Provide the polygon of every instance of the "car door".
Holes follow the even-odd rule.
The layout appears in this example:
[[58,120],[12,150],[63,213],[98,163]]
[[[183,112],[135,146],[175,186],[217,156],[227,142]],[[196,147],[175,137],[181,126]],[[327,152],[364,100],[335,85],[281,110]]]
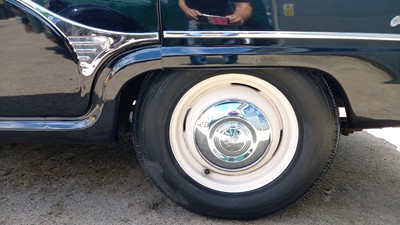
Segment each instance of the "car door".
[[[400,56],[399,52],[400,30],[400,1],[396,0],[377,1],[371,0],[333,0],[325,1],[311,0],[307,1],[299,0],[262,0],[246,1],[252,5],[251,15],[240,24],[232,25],[222,25],[215,18],[227,15],[223,12],[218,12],[208,5],[202,8],[195,4],[200,12],[206,14],[214,14],[214,19],[209,15],[204,15],[200,17],[208,17],[208,21],[200,20],[192,20],[185,16],[185,11],[175,1],[165,0],[161,7],[163,11],[163,66],[167,68],[186,67],[247,67],[251,66],[264,67],[296,67],[313,68],[330,74],[340,83],[346,92],[353,111],[347,115],[351,114],[360,121],[353,121],[354,124],[367,122],[369,120],[381,120],[389,116],[391,120],[399,120],[398,109],[400,105],[398,101],[382,101],[380,96],[394,96],[400,82]],[[244,1],[227,0],[231,5],[231,13],[235,8],[236,4]],[[195,1],[186,0],[189,6]]]
[[106,1],[102,0],[90,1],[66,0],[7,0],[0,3],[0,99],[0,117],[69,117],[83,115],[88,110],[91,97],[90,93],[97,74],[101,71],[103,64],[123,49],[135,42],[135,46],[140,46],[140,41],[157,32],[157,13],[156,0],[138,0]]

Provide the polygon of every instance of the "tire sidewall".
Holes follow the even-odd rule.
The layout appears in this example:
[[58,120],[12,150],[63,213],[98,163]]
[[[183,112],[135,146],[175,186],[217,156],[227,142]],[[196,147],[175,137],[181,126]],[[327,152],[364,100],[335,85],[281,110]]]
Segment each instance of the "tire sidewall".
[[192,210],[200,212],[210,216],[246,218],[261,216],[282,209],[295,202],[300,198],[320,179],[321,173],[326,170],[326,166],[332,156],[332,149],[335,141],[335,132],[338,128],[335,124],[335,116],[332,112],[333,105],[322,85],[313,78],[290,70],[266,70],[261,72],[253,71],[234,71],[235,74],[240,73],[261,78],[274,86],[284,94],[291,104],[296,114],[299,127],[299,139],[295,155],[286,170],[272,182],[262,187],[252,191],[240,193],[230,193],[215,191],[201,185],[188,176],[179,165],[173,154],[169,140],[169,134],[170,120],[175,107],[179,100],[191,87],[204,80],[219,74],[226,74],[232,71],[206,71],[174,72],[157,76],[149,79],[147,91],[139,97],[139,102],[146,102],[139,106],[137,133],[135,140],[140,150],[138,154],[139,159],[145,170],[161,190],[178,203]]

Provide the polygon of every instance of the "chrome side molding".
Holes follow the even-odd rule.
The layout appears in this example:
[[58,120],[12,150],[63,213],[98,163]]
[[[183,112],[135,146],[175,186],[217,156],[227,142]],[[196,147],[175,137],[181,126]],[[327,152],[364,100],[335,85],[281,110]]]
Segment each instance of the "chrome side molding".
[[391,34],[369,33],[358,33],[336,32],[324,32],[282,31],[164,31],[163,36],[167,38],[230,38],[228,39],[236,38],[273,39],[321,39],[344,40],[362,40],[385,41],[400,41],[400,34]]
[[83,76],[91,76],[99,65],[107,56],[121,48],[126,46],[143,42],[155,42],[159,41],[159,36],[157,32],[139,33],[126,33],[100,29],[84,25],[73,21],[56,14],[30,0],[18,0],[9,2],[17,2],[35,12],[52,26],[66,38],[76,54],[79,62],[80,71]]
[[0,131],[60,131],[81,130],[87,128],[93,125],[95,121],[95,117],[90,117],[85,119],[79,120],[70,120],[66,121],[58,120],[16,120],[0,121]]

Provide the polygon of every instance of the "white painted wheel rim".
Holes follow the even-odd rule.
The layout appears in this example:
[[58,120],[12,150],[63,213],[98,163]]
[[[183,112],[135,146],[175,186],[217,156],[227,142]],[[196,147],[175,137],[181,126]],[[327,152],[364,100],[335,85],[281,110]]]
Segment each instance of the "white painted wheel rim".
[[[173,154],[179,165],[188,176],[198,183],[213,190],[232,193],[237,193],[255,190],[268,184],[280,176],[289,165],[295,155],[299,136],[298,122],[294,111],[290,103],[284,95],[275,87],[264,80],[253,76],[241,74],[224,74],[207,79],[199,83],[186,92],[177,104],[171,117],[169,138]],[[198,127],[199,118],[213,106],[230,101],[248,103],[260,110],[269,122],[268,134],[270,135],[268,145],[258,158],[245,167],[224,168],[223,164],[210,160],[204,156],[203,152],[197,143],[195,132]]]

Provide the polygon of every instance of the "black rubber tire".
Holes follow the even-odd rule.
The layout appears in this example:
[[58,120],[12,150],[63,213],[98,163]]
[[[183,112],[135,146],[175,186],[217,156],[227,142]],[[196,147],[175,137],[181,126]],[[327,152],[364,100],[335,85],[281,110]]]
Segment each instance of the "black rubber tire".
[[247,219],[261,217],[286,208],[296,202],[304,196],[320,181],[327,170],[333,158],[339,139],[339,131],[338,112],[332,92],[324,79],[307,73],[284,69],[257,70],[233,71],[237,73],[251,75],[262,79],[271,84],[281,91],[289,101],[297,116],[299,128],[299,139],[295,155],[290,164],[280,176],[263,187],[251,191],[240,193],[231,193],[212,190],[201,185],[186,174],[179,165],[172,152],[169,140],[169,129],[170,119],[175,106],[185,92],[198,83],[211,77],[229,72],[213,71],[175,71],[152,76],[145,80],[136,103],[136,110],[134,116],[134,143],[138,158],[148,176],[168,196],[174,201],[192,211],[211,217],[224,218]]

